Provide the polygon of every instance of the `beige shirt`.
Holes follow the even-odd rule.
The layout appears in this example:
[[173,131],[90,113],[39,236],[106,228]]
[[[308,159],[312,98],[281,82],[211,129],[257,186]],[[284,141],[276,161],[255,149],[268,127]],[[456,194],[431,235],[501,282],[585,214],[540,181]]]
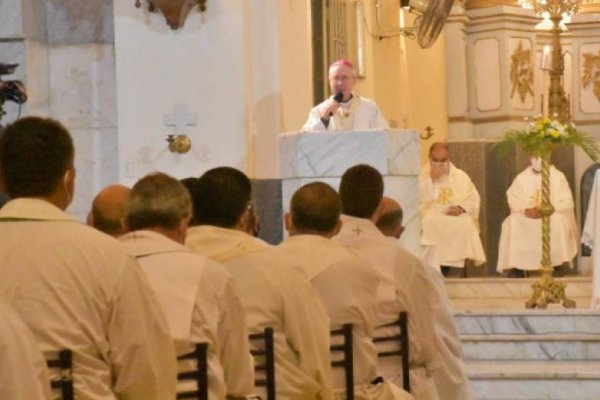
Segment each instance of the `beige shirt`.
[[269,245],[243,232],[209,226],[198,226],[189,229],[186,244],[193,249],[214,259],[222,260],[226,268],[232,275],[240,294],[240,298],[246,311],[248,328],[251,333],[262,332],[265,327],[273,327],[274,337],[277,397],[285,399],[332,399],[330,358],[329,353],[329,319],[318,295],[302,271],[292,265],[284,262],[273,269],[267,250]]
[[[378,325],[383,325],[397,320],[401,311],[406,311],[408,315],[411,368],[411,385],[415,399],[438,399],[432,376],[439,365],[439,360],[436,354],[433,303],[437,298],[434,287],[427,276],[426,267],[414,256],[399,246],[395,239],[384,236],[370,220],[342,215],[343,225],[341,231],[334,239],[351,251],[369,260],[380,276],[380,282],[377,293],[378,311]],[[392,370],[385,367],[386,360],[380,360],[384,376],[396,382],[401,373],[397,360],[393,360],[396,366]],[[413,369],[422,371],[413,373]]]
[[[377,377],[377,351],[371,340],[376,321],[376,291],[380,278],[367,261],[351,253],[339,244],[329,239],[315,235],[297,235],[287,239],[271,253],[274,266],[287,260],[303,270],[322,299],[331,320],[331,328],[338,328],[347,323],[353,323],[354,372],[355,383],[360,385],[371,382]],[[343,388],[345,383],[343,372],[335,371],[334,387]]]
[[232,277],[222,265],[158,233],[150,231],[137,231],[122,236],[120,240],[129,252],[138,260],[161,304],[169,322],[172,336],[179,354],[189,352],[193,343],[208,342],[209,388],[209,396],[211,400],[224,399],[226,395],[241,396],[252,394],[254,383],[253,361],[250,355],[245,313],[238,296]]
[[31,333],[15,312],[6,304],[0,303],[0,399],[13,400],[33,400],[50,399],[49,377],[45,361]]
[[73,353],[76,398],[102,400],[122,398],[152,400],[174,399],[176,380],[175,355],[167,323],[139,265],[129,256],[118,241],[74,220],[61,210],[46,201],[34,199],[15,199],[6,204],[0,211],[0,298],[12,306],[30,329],[43,352],[70,349]]

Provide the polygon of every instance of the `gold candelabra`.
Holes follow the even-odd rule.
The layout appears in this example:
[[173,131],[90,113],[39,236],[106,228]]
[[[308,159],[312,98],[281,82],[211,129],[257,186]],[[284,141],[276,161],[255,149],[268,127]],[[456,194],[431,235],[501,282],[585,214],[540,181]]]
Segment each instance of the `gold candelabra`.
[[[552,68],[550,72],[550,83],[548,101],[548,113],[550,117],[564,123],[568,122],[571,118],[569,101],[566,96],[563,85],[564,61],[560,39],[561,28],[560,23],[564,16],[571,16],[577,13],[581,0],[523,0],[523,5],[534,10],[536,15],[543,17],[547,16],[554,23],[551,30],[552,38]],[[550,227],[550,217],[554,211],[550,198],[550,158],[552,149],[549,147],[545,153],[540,155],[542,159],[542,201],[539,209],[542,216],[542,254],[540,279],[532,285],[533,291],[532,298],[525,303],[527,308],[545,308],[550,303],[561,303],[568,308],[574,308],[577,304],[567,297],[565,291],[566,285],[553,280],[553,268],[550,253],[551,236]]]

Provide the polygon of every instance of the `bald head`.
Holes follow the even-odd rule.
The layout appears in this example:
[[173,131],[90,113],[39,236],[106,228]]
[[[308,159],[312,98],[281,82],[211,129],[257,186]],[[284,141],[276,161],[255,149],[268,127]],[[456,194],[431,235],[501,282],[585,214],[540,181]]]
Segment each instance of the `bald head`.
[[94,199],[92,205],[92,209],[88,217],[88,225],[112,236],[118,237],[124,233],[121,224],[121,220],[124,215],[124,208],[130,189],[126,186],[117,184],[108,186],[99,192]]
[[380,215],[376,223],[377,226],[384,235],[392,237],[399,238],[404,230],[402,225],[403,215],[403,211],[399,203],[395,200],[389,197],[383,197],[380,206]]
[[286,217],[286,226],[290,232],[290,235],[305,234],[316,234],[329,237],[333,236],[339,230],[340,224],[339,219],[341,211],[341,203],[338,193],[330,186],[322,182],[314,182],[303,186],[295,192],[291,199],[290,212]]

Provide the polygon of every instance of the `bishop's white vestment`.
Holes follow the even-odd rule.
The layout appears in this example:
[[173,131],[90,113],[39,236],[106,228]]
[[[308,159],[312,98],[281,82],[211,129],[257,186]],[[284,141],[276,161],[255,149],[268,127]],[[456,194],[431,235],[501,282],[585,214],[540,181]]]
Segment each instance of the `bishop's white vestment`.
[[[478,223],[480,204],[480,197],[473,183],[466,173],[449,163],[449,172],[433,182],[430,176],[430,166],[428,162],[422,169],[419,179],[420,211],[421,219],[421,243],[426,246],[434,244],[437,257],[441,265],[457,267],[463,267],[466,259],[473,260],[476,266],[484,263],[486,259],[479,234]],[[457,216],[450,216],[445,213],[450,206],[459,206],[467,212]]]
[[300,269],[284,262],[273,269],[267,250],[273,247],[266,243],[243,232],[230,229],[203,225],[189,228],[186,243],[190,248],[216,260],[220,260],[233,277],[245,312],[249,333],[261,333],[265,327],[272,327],[274,331],[274,343],[277,399],[285,400],[307,399],[328,400],[333,398],[329,349],[329,318],[318,294]]
[[[536,173],[530,166],[516,177],[506,193],[511,213],[503,222],[500,240],[497,270],[500,272],[507,269],[516,268],[527,270],[535,270],[541,267],[541,219],[533,219],[525,216],[525,209],[539,206],[541,202],[541,173]],[[574,204],[572,194],[566,178],[562,172],[551,166],[550,171],[550,199],[555,211],[550,217],[551,251],[552,266],[560,265],[565,262],[569,262],[576,256],[579,246],[579,235],[574,213]]]
[[[252,394],[254,385],[254,374],[253,363],[249,350],[248,336],[245,314],[234,285],[233,278],[222,265],[156,232],[142,230],[126,234],[119,239],[136,259],[145,273],[162,307],[169,324],[178,354],[184,354],[193,350],[193,344],[203,342],[208,344],[208,356],[209,400],[222,400],[228,395],[240,397]],[[179,390],[195,390],[195,384],[190,388],[180,387]]]
[[320,109],[328,107],[333,98],[333,96],[316,106],[310,111],[308,119],[303,126],[302,131],[309,132],[332,131],[364,130],[375,129],[381,130],[390,128],[378,105],[373,100],[355,95],[346,103],[342,103],[334,115],[330,117],[327,127],[321,119]]
[[48,372],[45,361],[32,334],[19,317],[8,305],[0,302],[0,399],[13,400],[26,400],[49,399],[51,395]]
[[11,200],[0,211],[0,298],[12,306],[32,332],[42,352],[54,352],[64,349],[72,350],[76,398],[100,400],[132,399],[161,400],[174,398],[176,382],[176,358],[167,322],[155,296],[139,266],[117,240],[77,221],[47,201],[29,198]]
[[[432,400],[443,399],[438,396],[433,379],[434,372],[441,365],[436,352],[435,325],[432,301],[436,299],[435,291],[420,261],[410,253],[399,246],[396,239],[384,236],[370,220],[342,215],[342,229],[334,239],[351,251],[369,260],[379,274],[380,282],[377,292],[378,312],[378,326],[385,325],[398,319],[401,311],[408,312],[409,337],[411,372],[410,370],[411,393],[416,400]],[[399,358],[379,358],[379,364],[383,376],[402,386],[402,373]],[[386,329],[378,328],[375,336],[388,333]]]
[[[331,320],[331,329],[338,329],[344,324],[352,324],[354,361],[355,399],[409,399],[410,395],[395,386],[384,390],[384,385],[394,385],[388,381],[379,386],[370,384],[379,376],[377,369],[377,349],[372,341],[373,332],[375,327],[377,310],[376,293],[379,282],[379,276],[368,261],[351,253],[338,243],[322,236],[307,234],[291,236],[269,253],[273,256],[273,268],[286,260],[304,271],[311,283],[322,299]],[[345,380],[342,367],[333,370],[333,385],[337,392],[345,393]],[[397,396],[391,395],[398,392]]]

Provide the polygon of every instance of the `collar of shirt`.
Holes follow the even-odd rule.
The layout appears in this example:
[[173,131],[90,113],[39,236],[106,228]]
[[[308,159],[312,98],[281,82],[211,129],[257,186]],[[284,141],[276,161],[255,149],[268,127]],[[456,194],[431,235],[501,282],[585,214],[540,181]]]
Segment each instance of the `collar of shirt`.
[[120,237],[119,240],[126,245],[131,253],[134,257],[142,257],[162,253],[177,252],[194,253],[192,250],[173,240],[157,232],[146,230],[140,230],[138,231],[130,232]]
[[346,215],[341,215],[342,224],[342,228],[340,234],[360,236],[366,236],[373,237],[373,236],[385,238],[385,237],[372,221],[368,219],[364,218],[359,218]]
[[47,201],[35,198],[17,198],[6,203],[0,210],[0,218],[11,219],[11,218],[20,219],[25,219],[51,221],[60,221],[79,222],[54,205]]

